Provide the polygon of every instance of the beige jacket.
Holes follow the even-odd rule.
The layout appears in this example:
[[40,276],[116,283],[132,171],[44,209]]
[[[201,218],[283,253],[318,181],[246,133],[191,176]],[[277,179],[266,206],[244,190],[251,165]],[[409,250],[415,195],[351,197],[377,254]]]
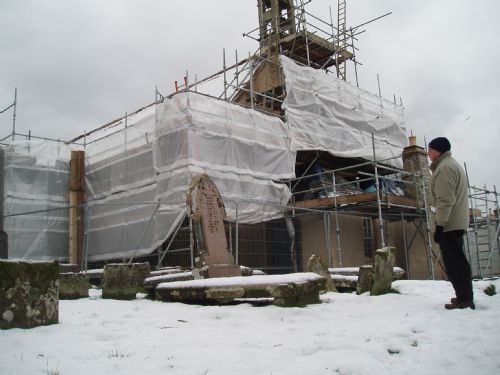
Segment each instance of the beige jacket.
[[463,230],[467,228],[469,223],[468,182],[464,170],[451,156],[451,152],[447,151],[430,165],[432,173],[430,184],[430,204],[436,208],[436,224],[444,227],[444,232],[455,230]]

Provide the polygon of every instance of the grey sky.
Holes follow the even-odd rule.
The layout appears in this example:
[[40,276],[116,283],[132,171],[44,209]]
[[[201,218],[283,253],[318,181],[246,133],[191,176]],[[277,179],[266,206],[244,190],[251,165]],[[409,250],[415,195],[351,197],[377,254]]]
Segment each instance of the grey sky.
[[[240,35],[258,26],[256,0],[181,0],[134,0],[2,0],[0,7],[0,110],[12,103],[15,86],[19,91],[16,131],[63,139],[71,138],[153,101],[155,84],[164,95],[173,92],[175,79],[181,81],[187,69],[190,75],[207,76],[221,68],[223,47],[233,59],[235,48],[242,57],[257,48],[257,43]],[[347,0],[348,25],[355,26],[388,12],[394,13],[363,28],[368,30],[359,36],[357,58],[363,65],[358,68],[360,87],[374,93],[378,92],[376,73],[380,75],[382,95],[389,99],[401,97],[406,111],[408,131],[412,130],[421,145],[437,136],[446,135],[452,143],[452,151],[460,162],[466,162],[472,184],[492,186],[500,182],[500,169],[497,165],[500,136],[500,49],[496,39],[500,32],[500,25],[494,19],[500,12],[500,3],[496,0],[467,1],[463,0]],[[314,0],[308,7],[310,12],[329,20],[329,5],[336,17],[336,0]],[[9,135],[12,125],[12,110],[0,115],[0,136]],[[349,79],[355,81],[351,69]]]

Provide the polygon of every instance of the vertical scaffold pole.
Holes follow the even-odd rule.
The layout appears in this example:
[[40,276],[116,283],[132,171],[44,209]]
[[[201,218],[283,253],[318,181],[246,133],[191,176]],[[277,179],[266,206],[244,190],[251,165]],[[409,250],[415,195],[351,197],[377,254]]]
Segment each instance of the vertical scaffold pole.
[[193,221],[191,215],[189,215],[189,241],[190,257],[190,261],[191,269],[194,269],[194,245],[193,226]]
[[379,182],[378,169],[376,160],[375,140],[373,132],[372,135],[372,141],[373,159],[373,163],[375,179],[376,190],[377,196],[378,216],[379,218],[380,242],[382,248],[385,248],[385,234],[383,218],[382,214],[381,201]]
[[339,267],[341,268],[343,265],[342,258],[342,254],[340,238],[340,228],[338,210],[337,204],[337,200],[336,181],[335,172],[332,172],[332,180],[334,199],[335,211],[336,233],[337,247]]
[[13,122],[12,137],[12,141],[14,141],[16,132],[15,130],[16,124],[17,103],[17,86],[15,89],[15,93],[13,111]]
[[224,87],[224,100],[227,101],[227,78],[226,69],[227,71],[226,62],[226,56],[225,47],[223,50],[223,69]]
[[250,78],[249,82],[250,92],[250,98],[251,108],[253,109],[255,106],[254,100],[253,85],[253,61],[249,52],[249,74]]
[[[476,251],[476,260],[477,274],[480,278],[482,275],[480,263],[479,249],[478,240],[478,226],[477,219],[474,202],[473,196],[476,193],[475,188],[470,185],[470,181],[468,176],[468,172],[466,163],[464,163],[464,167],[466,175],[468,187],[469,195],[469,203],[473,221],[474,234]],[[474,190],[474,194],[472,193]]]
[[238,202],[235,202],[236,206],[235,217],[235,226],[236,224],[235,231],[235,263],[238,264],[239,264],[239,227],[238,208]]
[[325,211],[323,219],[324,223],[325,239],[325,248],[327,253],[328,263],[328,267],[332,267],[332,263],[331,244],[331,235],[330,229],[331,231],[330,217],[330,213]]
[[496,236],[497,248],[500,254],[500,239],[499,235],[500,221],[500,212],[498,198],[498,194],[496,189],[496,185],[494,185],[495,203],[496,209],[496,213],[494,212],[495,217],[496,221],[496,231],[497,235]]

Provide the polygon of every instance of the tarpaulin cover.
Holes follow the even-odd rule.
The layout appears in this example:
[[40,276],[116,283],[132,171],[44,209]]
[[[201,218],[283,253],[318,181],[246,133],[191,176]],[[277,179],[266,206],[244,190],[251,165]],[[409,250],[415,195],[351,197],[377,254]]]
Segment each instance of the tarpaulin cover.
[[[164,242],[186,213],[186,192],[193,177],[202,173],[208,174],[217,186],[224,201],[229,220],[250,223],[266,221],[283,216],[283,209],[290,197],[289,187],[278,181],[295,177],[296,152],[300,150],[323,150],[338,156],[372,159],[372,132],[375,138],[377,160],[399,155],[406,142],[402,108],[348,84],[323,72],[300,66],[282,56],[283,69],[286,77],[287,95],[284,105],[287,123],[277,117],[195,93],[181,93],[131,117],[122,129],[111,128],[99,139],[86,144],[86,226],[88,233],[85,257],[91,261],[138,256],[150,253]],[[9,258],[68,260],[68,212],[69,150],[60,143],[27,141],[10,145],[6,151],[5,180],[5,215],[33,211],[40,212],[6,218],[5,227],[9,235]]]
[[217,186],[224,201],[229,220],[235,220],[238,214],[238,222],[260,222],[282,216],[283,208],[291,197],[287,186],[273,181],[294,177],[295,153],[289,151],[289,137],[287,128],[279,118],[267,115],[232,104],[197,94],[178,94],[158,105],[153,113],[143,116],[136,124],[90,144],[86,149],[86,179],[91,205],[90,211],[89,260],[146,255],[164,242],[173,226],[181,218],[186,206],[186,192],[193,177],[202,173],[208,174]]
[[5,219],[4,224],[5,230],[8,234],[8,259],[58,260],[67,262],[68,254],[68,213],[68,198],[70,149],[63,143],[47,141],[16,141],[5,147],[4,186],[4,209]]
[[[404,115],[402,107],[373,94],[358,88],[324,71],[298,65],[291,59],[281,55],[281,62],[285,78],[287,93],[283,106],[286,112],[286,118],[292,134],[291,150],[322,150],[341,157],[357,157],[373,161],[372,133],[375,140],[375,154],[378,161],[401,155],[402,149],[407,144],[404,126]],[[402,162],[399,157],[389,163],[402,168]]]

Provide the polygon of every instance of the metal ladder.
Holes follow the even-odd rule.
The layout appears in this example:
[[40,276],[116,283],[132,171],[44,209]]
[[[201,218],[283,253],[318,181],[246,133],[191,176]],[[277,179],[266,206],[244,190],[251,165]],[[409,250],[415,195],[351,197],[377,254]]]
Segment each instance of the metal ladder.
[[336,63],[337,77],[345,81],[346,79],[346,63],[345,59],[341,59],[340,53],[346,50],[347,44],[346,19],[346,0],[338,0],[337,29],[337,43],[335,57]]

